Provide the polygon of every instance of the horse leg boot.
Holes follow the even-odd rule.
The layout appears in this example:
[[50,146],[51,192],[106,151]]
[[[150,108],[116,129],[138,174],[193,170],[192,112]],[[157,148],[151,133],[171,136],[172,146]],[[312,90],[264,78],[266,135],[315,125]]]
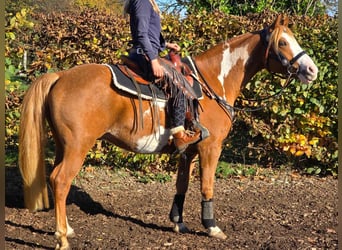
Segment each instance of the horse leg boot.
[[194,159],[195,155],[190,155],[182,154],[179,164],[177,173],[177,177],[176,186],[177,192],[174,198],[169,216],[171,222],[175,223],[173,230],[178,233],[188,233],[189,231],[183,222],[183,208],[185,197],[187,191],[191,173],[194,167],[195,163]]
[[212,237],[222,239],[226,239],[227,237],[217,225],[216,227],[216,221],[214,215],[213,201],[212,199],[208,200],[204,200],[204,198],[201,203],[202,212],[201,217],[202,215],[202,224],[208,231],[208,235]]
[[176,194],[174,198],[173,202],[169,216],[171,222],[175,223],[175,227],[173,229],[175,232],[180,233],[188,233],[189,231],[185,225],[184,226],[182,214],[183,214],[183,207],[185,198],[185,194]]

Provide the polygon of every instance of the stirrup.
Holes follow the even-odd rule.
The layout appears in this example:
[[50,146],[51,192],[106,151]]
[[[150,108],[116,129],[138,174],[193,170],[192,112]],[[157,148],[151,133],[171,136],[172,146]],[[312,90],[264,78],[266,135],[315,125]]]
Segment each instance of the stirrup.
[[208,137],[209,137],[210,134],[207,128],[206,128],[197,121],[198,120],[192,119],[192,122],[191,120],[194,129],[196,132],[196,130],[201,132],[200,137],[201,135],[201,140],[203,140]]

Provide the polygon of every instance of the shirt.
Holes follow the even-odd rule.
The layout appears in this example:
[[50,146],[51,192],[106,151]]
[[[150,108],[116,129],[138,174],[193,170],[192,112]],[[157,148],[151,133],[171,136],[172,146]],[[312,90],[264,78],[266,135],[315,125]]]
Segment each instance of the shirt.
[[130,26],[132,37],[133,46],[142,48],[149,59],[152,60],[158,57],[159,52],[165,49],[165,41],[161,33],[161,22],[160,17],[158,13],[154,11],[153,7],[149,0],[130,0],[130,3],[128,11],[130,15]]

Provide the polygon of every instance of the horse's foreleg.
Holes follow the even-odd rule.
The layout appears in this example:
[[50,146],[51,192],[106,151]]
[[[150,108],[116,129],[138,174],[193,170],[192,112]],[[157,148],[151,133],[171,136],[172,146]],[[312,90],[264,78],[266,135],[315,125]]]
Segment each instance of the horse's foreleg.
[[194,157],[197,155],[190,155],[183,154],[181,157],[178,168],[176,186],[177,191],[173,201],[169,217],[172,222],[175,223],[174,232],[185,233],[189,232],[188,228],[184,225],[183,220],[183,206],[185,198],[185,195],[188,189],[189,182],[191,174],[195,164]]
[[85,155],[78,153],[74,152],[70,153],[66,152],[64,155],[64,159],[58,164],[52,172],[50,176],[50,180],[53,190],[55,202],[56,229],[55,235],[58,241],[56,249],[70,249],[67,237],[71,237],[74,236],[74,231],[69,224],[67,219],[66,212],[66,201],[68,193],[69,193],[72,181],[79,171],[82,165],[83,161]]
[[214,204],[213,200],[214,192],[214,184],[215,174],[216,168],[221,151],[220,147],[215,148],[211,147],[200,153],[200,159],[201,181],[201,189],[202,199],[201,206],[202,210],[201,215],[203,225],[208,231],[209,236],[221,239],[226,239],[227,237],[222,231],[216,224],[214,213]]

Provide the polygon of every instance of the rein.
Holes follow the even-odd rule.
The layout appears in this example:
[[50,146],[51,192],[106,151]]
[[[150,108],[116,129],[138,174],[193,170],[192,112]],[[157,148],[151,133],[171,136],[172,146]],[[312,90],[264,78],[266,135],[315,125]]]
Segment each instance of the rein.
[[235,112],[235,108],[232,106],[225,100],[220,96],[216,94],[216,92],[211,88],[201,71],[199,71],[195,61],[192,58],[191,61],[194,65],[196,70],[196,73],[199,73],[200,77],[202,78],[204,82],[198,79],[197,74],[195,75],[194,76],[198,82],[199,82],[202,87],[204,91],[210,98],[215,100],[226,113],[231,121],[233,122],[234,120]]
[[[273,99],[279,97],[289,85],[292,81],[294,78],[291,76],[295,74],[289,74],[288,78],[287,78],[286,82],[282,88],[277,92],[273,94],[262,98],[254,99],[239,97],[239,99],[250,102],[257,102],[266,101],[269,103],[267,104],[271,103],[271,99]],[[249,112],[253,112],[261,110],[270,105],[260,105],[262,107],[254,108],[249,107],[247,108],[242,108],[234,107],[234,110],[239,111]],[[276,75],[284,79],[284,77],[273,73],[272,76]]]

